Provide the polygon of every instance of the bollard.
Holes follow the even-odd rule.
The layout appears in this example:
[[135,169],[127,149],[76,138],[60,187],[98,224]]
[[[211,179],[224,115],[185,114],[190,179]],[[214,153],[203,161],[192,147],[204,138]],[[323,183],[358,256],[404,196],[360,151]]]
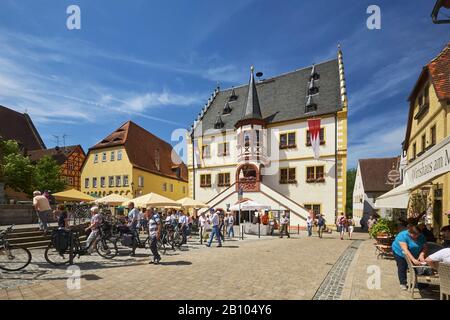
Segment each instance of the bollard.
[[203,227],[200,227],[200,244],[203,244]]
[[241,239],[244,240],[244,227],[242,224],[241,229]]
[[225,242],[225,223],[223,226],[223,234],[222,232],[223,236],[223,240],[222,238],[223,242]]
[[260,223],[258,223],[258,238],[260,238]]
[[298,223],[298,236],[300,233],[300,227]]

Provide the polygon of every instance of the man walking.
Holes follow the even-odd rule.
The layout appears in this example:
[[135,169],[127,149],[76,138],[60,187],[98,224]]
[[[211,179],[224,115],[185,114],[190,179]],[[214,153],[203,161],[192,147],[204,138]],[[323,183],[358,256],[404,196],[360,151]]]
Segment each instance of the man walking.
[[45,233],[47,233],[48,229],[48,216],[51,212],[51,208],[50,204],[48,200],[45,196],[41,195],[41,191],[34,191],[33,194],[34,198],[33,199],[33,205],[37,213],[39,222],[39,229]]
[[189,218],[185,215],[183,211],[180,211],[179,214],[179,222],[181,226],[182,236],[182,244],[186,244],[187,242],[187,235],[189,227]]
[[153,256],[153,260],[148,263],[159,264],[161,259],[161,258],[158,252],[157,243],[157,242],[160,238],[161,232],[161,222],[159,217],[160,216],[155,214],[153,210],[149,210],[149,219],[148,224],[149,228],[150,248]]
[[228,216],[228,236],[229,238],[233,238],[234,236],[234,217],[232,213],[231,212]]
[[211,214],[210,221],[212,227],[212,231],[207,245],[206,243],[206,246],[210,247],[214,237],[215,235],[218,241],[218,247],[222,247],[221,240],[220,232],[219,227],[220,222],[219,219],[219,215],[217,211],[216,213],[212,207],[210,210]]
[[319,238],[321,238],[323,237],[323,233],[325,226],[325,220],[322,214],[318,214],[317,217],[318,234]]
[[[85,228],[86,233],[89,229],[91,231],[86,241],[86,245],[85,249],[88,250],[89,255],[93,250],[95,248],[95,241],[96,241],[99,234],[99,228],[102,222],[102,217],[97,206],[95,206],[90,209],[91,215],[91,221],[89,227]],[[92,246],[90,244],[94,242]]]
[[281,218],[280,221],[280,238],[284,238],[283,237],[284,232],[286,234],[289,239],[290,237],[290,235],[288,230],[289,218],[285,215],[287,214],[283,213]]
[[306,220],[308,235],[308,237],[311,237],[312,235],[312,231],[314,222],[313,215],[312,211],[310,211],[310,213],[307,218]]

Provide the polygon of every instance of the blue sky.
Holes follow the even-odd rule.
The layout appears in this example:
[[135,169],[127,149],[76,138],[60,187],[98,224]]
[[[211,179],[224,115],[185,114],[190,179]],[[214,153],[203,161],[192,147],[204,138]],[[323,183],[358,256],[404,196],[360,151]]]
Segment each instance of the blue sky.
[[[430,16],[434,1],[409,0],[383,1],[339,0],[293,0],[275,1],[263,0],[129,1],[1,0],[0,10],[0,104],[31,115],[48,147],[54,146],[56,141],[53,135],[67,135],[66,144],[81,144],[86,150],[129,119],[168,141],[174,129],[189,127],[219,81],[222,89],[247,82],[249,66],[253,64],[268,77],[336,57],[338,42],[343,48],[349,99],[349,167],[354,166],[358,158],[393,156],[400,153],[400,145],[404,138],[408,105],[406,100],[423,66],[439,52],[450,39],[450,25],[433,25]],[[80,5],[82,29],[69,31],[66,27],[66,8],[72,4]],[[382,22],[381,30],[366,29],[367,7],[372,4],[380,5]]]

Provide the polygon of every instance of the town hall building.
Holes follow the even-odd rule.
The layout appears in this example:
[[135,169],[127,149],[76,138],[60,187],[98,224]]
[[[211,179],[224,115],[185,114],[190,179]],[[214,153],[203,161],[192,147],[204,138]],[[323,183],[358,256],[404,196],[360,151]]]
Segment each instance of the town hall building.
[[187,158],[190,196],[206,203],[212,207],[226,210],[243,199],[251,199],[280,213],[285,212],[289,214],[292,225],[304,225],[309,210],[323,214],[329,225],[333,225],[337,213],[344,212],[346,203],[347,129],[347,111],[348,105],[342,52],[339,47],[337,59],[324,62],[266,79],[256,80],[252,66],[248,84],[224,90],[216,89],[190,128]]

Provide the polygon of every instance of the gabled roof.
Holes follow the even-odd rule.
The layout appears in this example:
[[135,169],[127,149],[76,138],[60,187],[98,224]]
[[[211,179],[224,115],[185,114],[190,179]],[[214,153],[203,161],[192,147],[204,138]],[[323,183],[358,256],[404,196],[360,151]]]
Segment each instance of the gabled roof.
[[[268,79],[255,82],[261,115],[263,119],[267,124],[290,120],[308,118],[311,114],[305,114],[305,107],[308,97],[308,92],[311,76],[312,66],[306,68],[297,70]],[[201,127],[203,132],[214,128],[218,113],[222,113],[225,105],[228,101],[232,111],[230,114],[221,116],[225,125],[222,130],[227,130],[234,129],[235,124],[241,119],[242,115],[247,113],[249,91],[253,94],[248,85],[241,86],[219,91],[214,98],[203,117]],[[315,65],[315,71],[320,75],[320,79],[315,82],[319,89],[319,93],[313,96],[314,101],[317,105],[317,111],[313,114],[318,116],[325,114],[333,113],[342,109],[340,89],[339,63],[337,59]],[[233,89],[237,98],[236,100],[229,99]]]
[[360,174],[362,179],[365,192],[386,192],[394,188],[393,186],[385,183],[388,181],[388,172],[394,169],[398,169],[400,158],[398,157],[394,157],[392,158],[381,158],[361,159],[359,160]]
[[406,150],[409,145],[409,136],[413,119],[414,110],[416,97],[425,84],[429,79],[433,86],[440,101],[450,100],[450,43],[448,43],[444,49],[432,60],[427,65],[423,67],[422,71],[408,99],[410,103],[409,114],[404,149]]
[[30,159],[34,162],[38,161],[39,160],[45,156],[49,156],[53,158],[58,164],[58,165],[62,165],[74,151],[78,148],[84,153],[84,152],[83,148],[79,145],[72,145],[74,146],[58,147],[52,148],[50,149],[36,150],[28,152]]
[[27,150],[36,150],[45,149],[45,145],[28,114],[24,113],[23,114],[0,105],[0,136],[6,140],[14,140]]
[[[176,153],[172,152],[173,148],[170,144],[159,138],[131,121],[128,121],[104,139],[89,149],[89,152],[102,149],[119,146],[124,146],[130,161],[134,167],[160,175],[166,176],[177,179],[176,169],[180,168],[180,180],[187,181],[187,168]],[[159,170],[157,167],[157,161],[155,161],[156,150],[159,150]]]

